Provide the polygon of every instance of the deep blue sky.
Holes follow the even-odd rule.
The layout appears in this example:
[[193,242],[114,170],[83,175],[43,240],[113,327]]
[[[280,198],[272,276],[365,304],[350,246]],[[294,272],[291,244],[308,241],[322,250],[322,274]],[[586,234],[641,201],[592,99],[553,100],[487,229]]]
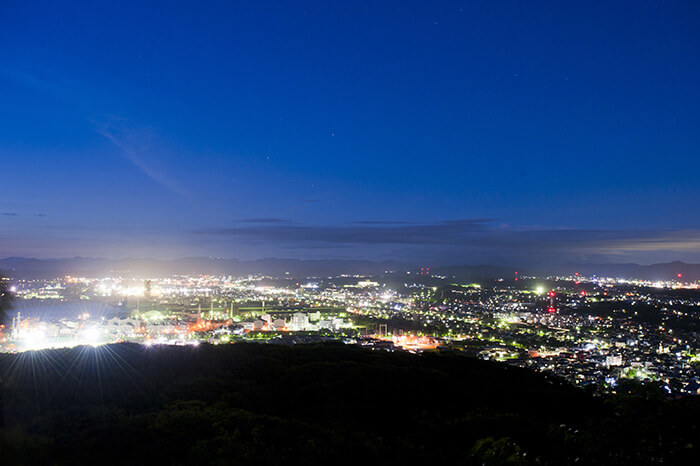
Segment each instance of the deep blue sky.
[[202,2],[44,2],[0,1],[0,158],[4,174],[0,189],[0,256],[175,257],[201,255],[248,258],[279,257],[395,259],[436,263],[525,263],[551,261],[700,261],[700,5],[696,2],[509,2],[362,2]]

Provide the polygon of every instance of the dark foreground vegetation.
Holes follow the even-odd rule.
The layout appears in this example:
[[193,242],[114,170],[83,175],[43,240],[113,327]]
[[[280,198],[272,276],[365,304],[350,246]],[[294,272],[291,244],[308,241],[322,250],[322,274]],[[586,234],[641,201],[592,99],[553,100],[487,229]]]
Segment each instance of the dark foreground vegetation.
[[4,424],[0,438],[2,464],[335,464],[550,464],[694,464],[699,441],[700,400],[695,398],[667,401],[655,390],[632,386],[623,389],[634,393],[603,399],[530,371],[451,354],[412,354],[380,352],[334,344],[289,347],[250,344],[210,347],[152,347],[124,344],[95,348],[85,347],[2,356]]

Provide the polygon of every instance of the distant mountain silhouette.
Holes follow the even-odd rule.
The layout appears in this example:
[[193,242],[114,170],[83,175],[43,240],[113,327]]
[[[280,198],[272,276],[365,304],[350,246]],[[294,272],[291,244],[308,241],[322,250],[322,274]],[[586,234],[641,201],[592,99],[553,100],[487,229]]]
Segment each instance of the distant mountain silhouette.
[[515,277],[515,271],[521,276],[573,275],[578,272],[581,276],[594,276],[658,281],[679,280],[678,274],[681,274],[680,280],[686,282],[700,280],[700,264],[689,264],[678,261],[673,262],[645,265],[630,263],[592,264],[572,264],[547,268],[527,268],[492,266],[488,265],[436,267],[430,271],[435,275],[441,275],[452,276],[462,281],[501,278],[507,279]]
[[314,276],[332,276],[344,274],[379,275],[388,271],[407,270],[408,266],[395,262],[378,262],[358,260],[306,260],[269,258],[249,261],[230,259],[193,257],[170,260],[146,259],[121,259],[117,260],[79,257],[56,259],[38,259],[15,257],[0,259],[0,270],[13,278],[48,278],[67,275],[88,276],[98,276],[117,275],[131,277],[161,276],[181,274],[225,274],[238,275],[259,274],[275,276],[309,277]]
[[586,276],[590,276],[595,275],[608,277],[631,278],[659,281],[662,280],[674,280],[678,279],[678,274],[682,274],[681,281],[693,281],[700,280],[700,264],[690,264],[679,261],[674,262],[653,264],[649,265],[642,265],[630,263],[610,264],[573,264],[563,267],[558,268],[557,273],[572,274],[576,272]]
[[[55,259],[40,259],[16,257],[0,258],[0,271],[14,278],[50,278],[67,275],[90,276],[154,277],[181,274],[228,274],[237,276],[255,274],[283,277],[326,277],[344,274],[359,275],[382,275],[389,271],[397,273],[416,272],[421,269],[396,261],[378,262],[363,260],[307,260],[270,258],[255,260],[248,260],[194,257],[171,260],[147,259],[112,259],[79,257]],[[700,281],[700,264],[691,264],[676,262],[645,265],[631,263],[595,264],[568,264],[547,269],[486,265],[463,265],[431,267],[430,274],[448,276],[464,282],[500,278],[513,278],[516,271],[521,276],[572,275],[577,272],[584,276],[631,278],[651,280],[676,280],[680,272],[683,281]]]

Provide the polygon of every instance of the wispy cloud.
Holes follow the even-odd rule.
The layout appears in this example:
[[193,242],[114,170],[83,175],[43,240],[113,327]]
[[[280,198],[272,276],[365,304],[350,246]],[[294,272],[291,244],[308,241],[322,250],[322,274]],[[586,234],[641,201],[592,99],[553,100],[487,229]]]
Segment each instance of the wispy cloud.
[[294,248],[343,247],[352,246],[359,250],[386,247],[402,246],[426,253],[430,251],[451,251],[455,254],[465,254],[476,251],[480,254],[490,254],[498,256],[577,258],[596,257],[610,257],[661,252],[700,253],[700,230],[624,230],[540,229],[534,230],[497,226],[490,219],[468,219],[426,223],[375,221],[360,221],[347,225],[325,226],[288,223],[263,223],[227,228],[215,228],[199,230],[197,234],[259,244],[267,244]]
[[446,241],[462,240],[466,239],[465,235],[486,229],[487,225],[482,219],[444,222],[433,224],[388,225],[383,224],[375,225],[321,226],[288,224],[254,225],[242,227],[208,229],[197,231],[201,234],[225,236],[258,241],[285,242],[315,242],[358,244],[442,244]]
[[278,218],[249,218],[245,219],[239,220],[240,223],[264,224],[273,224],[288,223],[289,221],[288,219]]
[[97,132],[103,136],[117,148],[121,156],[127,159],[143,173],[160,185],[176,193],[185,198],[190,198],[189,194],[175,179],[168,175],[164,169],[157,166],[153,153],[160,150],[154,131],[148,128],[133,126],[128,119],[112,115],[99,118],[90,118]]
[[351,222],[355,224],[366,225],[402,225],[409,224],[412,222],[402,221],[379,220],[362,220],[358,221]]
[[[29,69],[5,65],[0,67],[0,75],[16,82],[27,88],[32,89],[54,99],[66,101],[68,96],[73,97],[81,86],[76,81],[67,79],[57,74],[44,70],[40,72]],[[87,92],[83,86],[82,89],[78,94],[83,95]]]
[[0,212],[0,216],[15,217],[25,216],[38,217],[46,217],[46,214],[41,213],[35,214],[23,214],[15,212]]
[[[160,185],[186,198],[190,197],[188,192],[173,178],[167,174],[166,170],[158,166],[154,152],[164,150],[159,143],[155,131],[147,127],[137,126],[127,118],[109,114],[98,116],[87,116],[92,113],[84,106],[86,102],[100,101],[94,88],[86,83],[54,73],[33,71],[16,67],[2,66],[0,70],[1,75],[54,99],[68,103],[84,115],[98,133],[104,137],[118,149],[120,155],[128,160],[143,173]],[[103,103],[101,106],[105,109],[109,106]]]

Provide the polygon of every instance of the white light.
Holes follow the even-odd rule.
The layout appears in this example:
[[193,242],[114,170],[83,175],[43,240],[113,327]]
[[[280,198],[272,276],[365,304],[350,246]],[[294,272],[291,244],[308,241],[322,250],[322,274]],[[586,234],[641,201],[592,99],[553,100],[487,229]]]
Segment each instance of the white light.
[[89,344],[93,345],[101,343],[101,339],[102,333],[99,328],[95,327],[89,327],[84,329],[81,333],[82,338]]
[[23,336],[24,344],[27,349],[38,349],[42,348],[45,344],[46,336],[44,332],[40,330],[33,330],[28,332]]

